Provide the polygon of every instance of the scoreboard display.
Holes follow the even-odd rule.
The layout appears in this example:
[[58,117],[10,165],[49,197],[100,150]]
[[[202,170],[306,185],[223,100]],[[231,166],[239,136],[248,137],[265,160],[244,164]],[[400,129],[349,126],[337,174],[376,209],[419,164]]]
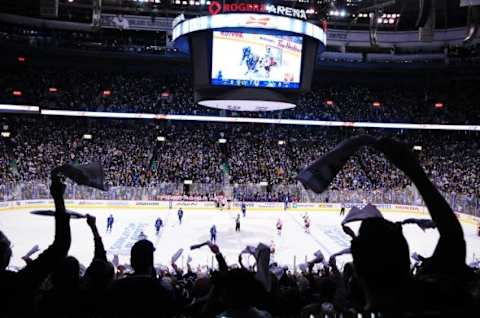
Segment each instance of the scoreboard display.
[[214,31],[212,40],[211,77],[211,85],[254,87],[262,87],[296,89],[300,88],[300,80],[302,56],[302,48],[303,38],[299,36],[276,35],[257,33],[234,32]]
[[326,34],[322,27],[307,21],[303,11],[289,7],[265,4],[266,5],[239,4],[225,5],[219,2],[212,2],[209,15],[186,19],[183,15],[175,19],[172,39],[177,49],[191,56],[194,88],[194,102],[204,106],[235,111],[271,111],[294,108],[302,94],[310,90],[317,55],[326,49]]

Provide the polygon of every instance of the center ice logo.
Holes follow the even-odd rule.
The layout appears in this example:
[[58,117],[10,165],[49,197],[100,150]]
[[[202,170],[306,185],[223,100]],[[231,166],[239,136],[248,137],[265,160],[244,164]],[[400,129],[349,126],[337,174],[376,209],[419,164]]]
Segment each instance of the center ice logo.
[[123,255],[130,255],[130,251],[132,246],[139,240],[140,233],[142,233],[147,226],[146,222],[137,224],[131,222],[123,231],[119,238],[115,242],[110,248],[108,252],[112,254]]

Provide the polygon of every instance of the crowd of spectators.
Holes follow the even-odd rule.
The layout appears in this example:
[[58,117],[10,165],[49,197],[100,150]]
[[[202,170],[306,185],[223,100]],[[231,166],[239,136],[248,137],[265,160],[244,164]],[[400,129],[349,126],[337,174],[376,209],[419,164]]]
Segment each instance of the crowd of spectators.
[[[465,316],[480,310],[480,269],[465,265],[466,251],[464,235],[458,219],[440,193],[463,194],[478,199],[480,195],[480,147],[477,132],[448,132],[363,130],[240,124],[236,125],[82,119],[43,116],[5,115],[0,121],[0,191],[6,185],[50,183],[48,191],[55,203],[53,244],[35,258],[36,247],[24,257],[26,267],[14,270],[9,267],[13,242],[0,230],[0,316],[101,317],[339,317],[375,316],[384,317]],[[394,136],[409,146],[386,140],[377,140],[379,150],[364,149],[349,160],[330,185],[332,191],[386,192],[390,190],[417,188],[438,230],[439,240],[432,257],[410,256],[408,244],[399,225],[381,218],[363,220],[357,234],[344,225],[343,229],[351,238],[349,252],[354,260],[339,267],[334,255],[319,256],[296,269],[271,262],[272,248],[260,243],[255,250],[247,248],[256,261],[254,266],[246,268],[242,262],[227,264],[219,246],[211,242],[207,245],[217,261],[213,266],[179,268],[175,261],[158,267],[154,261],[154,251],[163,247],[141,238],[131,247],[130,265],[108,259],[94,216],[87,215],[86,221],[92,233],[95,250],[91,263],[85,268],[69,253],[72,237],[64,199],[68,194],[62,180],[50,177],[50,171],[61,164],[100,162],[105,171],[106,183],[111,187],[120,187],[116,199],[128,199],[130,194],[145,188],[162,189],[154,199],[183,200],[212,200],[219,184],[233,186],[237,200],[282,201],[287,194],[292,202],[299,199],[287,190],[289,185],[298,185],[296,178],[299,171],[349,137],[365,132],[375,136]],[[0,103],[35,105],[53,109],[207,115],[220,115],[219,111],[194,105],[191,74],[163,74],[41,69],[5,70],[0,78]],[[253,113],[248,116],[351,121],[478,124],[480,120],[477,83],[460,82],[436,87],[394,86],[315,82],[312,91],[302,96],[298,108],[281,112]],[[70,34],[73,38],[59,44],[57,34],[35,33],[13,35],[19,39],[43,39],[41,45],[66,46],[97,41],[84,33]],[[185,179],[204,186],[212,191],[200,193],[182,193]],[[121,44],[105,42],[101,45],[108,49],[138,46],[126,37]],[[265,183],[267,188],[278,187],[279,191],[253,192],[245,186]],[[0,36],[11,41],[12,30],[0,31]],[[228,116],[245,116],[234,112],[223,112]]]
[[164,114],[217,115],[300,119],[375,122],[476,124],[480,122],[478,81],[447,81],[440,85],[425,87],[417,83],[410,84],[392,79],[381,83],[373,80],[367,83],[354,83],[347,81],[328,82],[315,80],[311,91],[301,96],[297,107],[289,110],[268,112],[242,112],[220,111],[195,104],[191,76],[188,70],[172,72],[166,71],[162,73],[117,71],[104,72],[97,70],[81,69],[46,69],[32,67],[5,69],[0,80],[0,103],[10,104],[37,105],[46,109],[57,109],[120,112],[135,112]]
[[[205,185],[208,191],[191,195],[212,195],[226,184],[236,187],[238,197],[255,197],[259,200],[271,201],[282,200],[280,192],[289,193],[281,185],[295,185],[297,173],[318,158],[332,149],[343,139],[361,132],[361,130],[329,128],[240,124],[236,125],[151,122],[140,121],[77,119],[63,117],[7,116],[2,121],[2,130],[10,132],[9,138],[1,138],[1,184],[46,180],[54,167],[68,162],[81,163],[100,161],[106,172],[107,183],[111,186],[166,189],[165,184],[182,184],[186,180]],[[478,197],[480,187],[479,144],[475,132],[436,132],[367,130],[374,135],[395,135],[412,146],[420,146],[421,150],[416,152],[421,163],[438,188],[445,193],[455,193]],[[405,176],[387,162],[384,157],[373,150],[366,148],[350,160],[331,185],[331,190],[366,191],[403,190],[412,184]],[[258,185],[263,182],[280,190],[265,194],[242,190],[243,185]],[[164,191],[157,194],[182,194],[183,186],[174,190]],[[218,139],[225,139],[226,143],[220,143]],[[216,188],[207,185],[221,185]]]
[[[130,264],[119,264],[117,259],[108,260],[95,217],[87,215],[86,221],[91,231],[95,248],[91,263],[84,269],[76,258],[68,255],[72,239],[70,227],[70,214],[66,212],[64,200],[65,186],[58,177],[51,180],[50,192],[55,204],[55,234],[53,243],[37,257],[32,256],[39,248],[34,248],[23,257],[27,266],[16,271],[7,268],[12,254],[10,239],[0,231],[0,314],[11,317],[36,315],[58,317],[180,317],[337,317],[341,312],[344,317],[357,317],[358,313],[371,317],[420,317],[461,316],[479,311],[480,299],[479,295],[480,275],[477,268],[465,265],[466,249],[462,228],[453,211],[424,173],[417,160],[405,145],[389,140],[381,139],[376,142],[387,159],[415,183],[439,232],[439,239],[432,256],[410,255],[408,243],[399,224],[378,217],[363,220],[357,233],[344,224],[343,229],[351,239],[349,249],[341,252],[351,253],[353,261],[339,267],[335,254],[326,255],[319,251],[315,253],[315,258],[296,268],[289,268],[271,261],[273,247],[260,243],[256,247],[247,247],[245,251],[253,255],[256,265],[245,267],[240,256],[238,262],[227,264],[218,245],[209,241],[208,247],[216,258],[216,265],[194,269],[187,264],[186,268],[179,268],[174,257],[169,265],[155,265],[154,251],[161,253],[162,246],[141,237],[130,249]],[[53,154],[45,152],[45,158]]]
[[0,41],[28,45],[33,47],[46,48],[58,48],[107,52],[139,53],[146,54],[166,55],[171,54],[178,56],[176,49],[167,46],[167,36],[165,32],[158,32],[131,30],[102,29],[95,32],[83,30],[72,30],[51,29],[40,27],[6,24],[0,23]]

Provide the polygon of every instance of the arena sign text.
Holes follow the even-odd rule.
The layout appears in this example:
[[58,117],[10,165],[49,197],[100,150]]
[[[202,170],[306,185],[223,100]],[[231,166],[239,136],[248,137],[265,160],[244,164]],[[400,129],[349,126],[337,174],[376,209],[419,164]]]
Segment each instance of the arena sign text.
[[302,19],[307,21],[307,15],[305,9],[298,9],[279,5],[267,4],[236,3],[228,4],[222,4],[216,1],[212,1],[208,8],[211,15],[215,15],[221,13],[239,12],[252,13],[263,13],[280,15],[289,17]]

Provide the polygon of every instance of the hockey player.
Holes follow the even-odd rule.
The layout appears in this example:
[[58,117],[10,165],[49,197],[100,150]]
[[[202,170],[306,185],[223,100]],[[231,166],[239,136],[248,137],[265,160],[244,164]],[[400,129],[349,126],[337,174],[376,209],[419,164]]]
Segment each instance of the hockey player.
[[247,72],[244,74],[246,75],[251,72],[253,73],[257,73],[258,71],[257,65],[259,64],[259,57],[252,54],[251,53],[247,59],[246,58]]
[[217,197],[216,199],[217,201],[217,207],[221,210],[219,211],[223,211],[224,205],[224,201],[225,197],[223,193],[224,192],[220,192]]
[[241,208],[241,210],[244,218],[246,215],[246,204],[243,202],[242,201]]
[[286,211],[288,207],[289,202],[289,198],[288,193],[286,196],[285,194],[284,201],[284,210]]
[[235,222],[235,231],[238,232],[240,231],[240,214],[237,214],[237,216]]
[[310,233],[309,229],[310,225],[310,219],[308,213],[306,213],[303,218],[304,218],[304,223],[305,233]]
[[210,240],[212,243],[216,243],[216,238],[217,232],[216,227],[214,224],[210,229]]
[[276,226],[277,230],[277,234],[280,235],[281,235],[282,228],[283,226],[282,220],[279,218],[277,221]]
[[177,213],[180,226],[182,224],[182,220],[184,212],[183,212],[182,208],[179,208],[178,212]]
[[265,55],[263,58],[263,65],[265,72],[265,77],[267,77],[267,79],[270,75],[270,71],[272,66],[275,65],[275,62],[272,55],[270,46],[269,48],[267,46]]
[[146,234],[142,231],[141,231],[138,237],[138,240],[146,240],[147,238]]
[[340,212],[340,216],[344,216],[345,212],[345,206],[342,202]]
[[155,224],[156,234],[158,235],[162,226],[163,226],[163,222],[161,218],[159,217],[158,217],[155,222]]
[[107,219],[107,232],[111,232],[112,230],[113,225],[114,221],[114,218],[112,214],[110,214],[110,215]]
[[245,60],[247,60],[248,57],[252,54],[251,49],[251,47],[249,46],[242,48],[242,59],[240,65],[242,65]]

